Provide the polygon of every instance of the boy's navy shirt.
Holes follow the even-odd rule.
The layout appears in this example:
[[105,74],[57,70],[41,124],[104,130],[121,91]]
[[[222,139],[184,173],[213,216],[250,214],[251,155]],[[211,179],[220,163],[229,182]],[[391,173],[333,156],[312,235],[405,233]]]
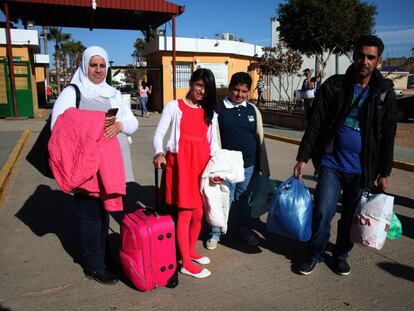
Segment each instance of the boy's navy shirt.
[[256,135],[256,128],[257,124],[255,108],[248,104],[244,105],[240,104],[231,108],[226,108],[223,100],[218,103],[218,118],[222,148],[230,150],[241,151],[243,156],[244,167],[249,167],[255,165],[256,161],[257,144]]

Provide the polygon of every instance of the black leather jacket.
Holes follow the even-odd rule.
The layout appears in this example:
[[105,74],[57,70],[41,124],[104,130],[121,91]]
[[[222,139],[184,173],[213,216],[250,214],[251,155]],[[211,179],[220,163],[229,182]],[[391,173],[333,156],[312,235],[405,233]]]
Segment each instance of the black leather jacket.
[[[390,175],[393,161],[394,140],[396,131],[396,120],[397,110],[395,93],[390,82],[385,79],[377,69],[373,71],[369,84],[370,90],[369,95],[361,110],[360,124],[362,139],[362,152],[361,156],[362,174],[362,187],[367,187],[372,185],[378,176],[385,177]],[[312,105],[311,117],[301,142],[296,160],[306,162],[311,158],[317,168],[320,161],[324,155],[332,152],[336,131],[344,121],[351,109],[355,81],[353,77],[353,69],[351,64],[345,75],[335,75],[326,80],[321,86]]]

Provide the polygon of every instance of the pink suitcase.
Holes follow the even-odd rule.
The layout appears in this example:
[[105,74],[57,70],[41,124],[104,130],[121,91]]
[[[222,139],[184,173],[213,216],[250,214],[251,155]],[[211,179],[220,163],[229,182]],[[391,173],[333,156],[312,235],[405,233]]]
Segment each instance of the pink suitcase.
[[[172,288],[178,285],[178,277],[176,273],[177,264],[176,255],[176,248],[174,223],[170,215],[161,215],[152,208],[148,207],[138,208],[135,212],[125,215],[121,225],[121,238],[120,263],[125,274],[140,291],[149,291],[159,287],[167,286]],[[156,170],[156,185],[158,185],[158,173]]]

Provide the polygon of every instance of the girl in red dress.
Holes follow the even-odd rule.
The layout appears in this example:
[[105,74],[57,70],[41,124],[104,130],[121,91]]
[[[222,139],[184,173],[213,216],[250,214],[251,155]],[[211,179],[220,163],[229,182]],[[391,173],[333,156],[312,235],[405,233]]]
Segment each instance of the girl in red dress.
[[[210,261],[208,257],[199,255],[195,249],[201,229],[203,213],[203,206],[200,188],[201,175],[208,161],[218,148],[217,133],[216,94],[215,79],[213,73],[207,69],[198,69],[192,75],[190,81],[190,89],[185,98],[167,103],[162,114],[153,139],[154,151],[154,164],[158,169],[162,163],[166,164],[166,203],[176,206],[178,210],[177,233],[178,246],[181,254],[182,262],[181,272],[197,278],[203,278],[211,275],[210,271],[195,264],[208,264]],[[166,155],[164,155],[163,138],[170,128],[171,132],[166,148]]]

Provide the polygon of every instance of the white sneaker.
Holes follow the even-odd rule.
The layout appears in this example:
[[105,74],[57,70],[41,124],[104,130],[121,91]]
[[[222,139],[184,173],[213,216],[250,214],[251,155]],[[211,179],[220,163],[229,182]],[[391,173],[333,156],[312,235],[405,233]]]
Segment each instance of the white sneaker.
[[206,265],[210,263],[211,262],[210,260],[207,256],[203,256],[203,257],[197,259],[193,258],[191,259],[195,262],[199,264]]
[[216,248],[218,244],[218,241],[215,239],[210,238],[210,239],[206,241],[206,248],[210,250],[212,250]]
[[208,269],[204,268],[200,271],[202,272],[196,273],[197,274],[192,273],[183,267],[181,267],[180,272],[187,275],[200,279],[208,277],[211,273]]

